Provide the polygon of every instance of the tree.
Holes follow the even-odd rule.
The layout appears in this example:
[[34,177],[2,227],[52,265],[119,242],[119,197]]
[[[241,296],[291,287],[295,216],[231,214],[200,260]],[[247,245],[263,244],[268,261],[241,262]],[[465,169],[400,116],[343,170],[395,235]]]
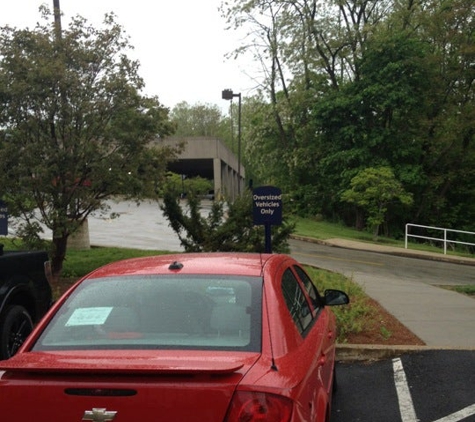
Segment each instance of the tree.
[[343,201],[354,204],[363,209],[367,214],[367,224],[372,229],[375,240],[378,235],[379,227],[383,224],[390,205],[397,201],[405,205],[411,205],[413,201],[411,195],[404,191],[402,185],[395,177],[394,173],[390,167],[380,167],[378,168],[367,168],[359,172],[351,181],[351,188],[342,193],[341,198]]
[[[28,230],[37,235],[40,228],[39,221],[52,231],[52,265],[53,277],[59,277],[66,253],[68,237],[79,227],[92,212],[105,209],[104,201],[115,194],[136,197],[151,192],[166,170],[166,163],[177,152],[170,149],[148,148],[152,139],[172,133],[172,126],[168,119],[168,110],[154,97],[147,97],[140,94],[144,84],[138,73],[139,64],[129,59],[126,54],[130,46],[123,29],[114,20],[114,14],[104,16],[104,29],[100,30],[88,25],[82,17],[75,17],[66,30],[58,35],[53,25],[37,25],[34,30],[3,27],[0,33],[0,125],[2,132],[0,138],[0,196],[8,203],[11,214],[22,217]],[[43,19],[51,21],[51,12],[43,6]]]
[[394,169],[399,179],[409,191],[422,182],[423,178],[420,162],[423,155],[421,130],[427,93],[430,89],[431,74],[430,65],[424,60],[426,52],[424,44],[410,33],[380,31],[367,41],[362,57],[358,60],[359,80],[345,82],[338,90],[323,95],[315,104],[313,109],[319,128],[317,160],[319,174],[315,178],[326,207],[343,215],[346,207],[341,202],[339,196],[334,194],[348,188],[352,178],[361,170],[368,167],[388,166]]
[[[264,173],[274,179],[262,181],[278,185],[300,197],[303,192],[316,192],[315,184],[319,175],[318,162],[322,155],[318,143],[321,132],[315,104],[339,91],[347,82],[357,80],[360,75],[356,60],[361,57],[365,42],[375,25],[382,21],[391,5],[391,1],[371,0],[352,2],[322,1],[318,0],[274,1],[251,0],[246,2],[232,0],[223,4],[222,11],[230,26],[247,30],[246,44],[237,50],[237,54],[252,53],[255,62],[261,64],[263,77],[260,86],[260,97],[252,104],[259,114],[249,117],[253,121],[246,129],[246,149],[244,160],[251,163],[250,173]],[[267,154],[257,155],[257,151],[267,151]],[[259,161],[265,161],[265,169],[260,165]]]
[[249,29],[246,44],[238,52],[251,52],[263,68],[261,90],[249,114],[244,107],[244,161],[248,163],[247,173],[255,175],[262,182],[281,186],[296,199],[305,197],[306,207],[300,209],[307,213],[321,213],[326,217],[347,221],[347,206],[341,201],[340,192],[348,187],[352,178],[362,169],[369,167],[390,166],[407,191],[413,194],[415,206],[409,209],[400,207],[388,222],[393,230],[408,221],[470,230],[473,226],[475,173],[474,122],[474,15],[473,0],[433,1],[389,0],[337,1],[301,0],[291,1],[231,0],[222,6],[229,24]]
[[475,216],[474,195],[475,173],[475,9],[471,0],[452,0],[442,2],[428,1],[425,13],[418,20],[418,30],[424,38],[430,50],[430,54],[427,58],[435,72],[431,81],[431,89],[427,91],[425,118],[420,124],[424,130],[422,141],[425,154],[421,162],[425,177],[425,183],[420,185],[415,198],[418,204],[413,221],[425,224],[471,230]]
[[170,116],[171,120],[176,126],[175,136],[187,137],[191,136],[212,137],[216,137],[222,139],[229,138],[230,124],[216,105],[200,104],[189,105],[185,100],[177,104],[171,111]]

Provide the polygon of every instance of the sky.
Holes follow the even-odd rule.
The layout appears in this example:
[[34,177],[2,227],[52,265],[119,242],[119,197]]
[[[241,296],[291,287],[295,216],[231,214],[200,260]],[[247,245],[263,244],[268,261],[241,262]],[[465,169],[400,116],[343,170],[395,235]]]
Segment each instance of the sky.
[[[251,94],[255,83],[251,80],[248,70],[241,60],[227,59],[225,55],[241,45],[242,40],[235,31],[225,29],[226,23],[219,13],[220,0],[60,0],[63,30],[68,26],[68,21],[72,16],[81,15],[91,24],[101,26],[105,13],[114,12],[116,16],[116,22],[124,28],[135,50],[127,55],[140,62],[139,74],[145,81],[145,95],[157,96],[163,105],[170,108],[183,101],[191,105],[200,104],[216,105],[226,112],[230,103],[221,99],[222,89],[232,89],[234,93]],[[34,29],[37,22],[43,23],[39,8],[41,4],[45,4],[52,10],[54,0],[16,0],[7,2],[3,0],[0,16],[0,26],[8,25],[20,29]]]

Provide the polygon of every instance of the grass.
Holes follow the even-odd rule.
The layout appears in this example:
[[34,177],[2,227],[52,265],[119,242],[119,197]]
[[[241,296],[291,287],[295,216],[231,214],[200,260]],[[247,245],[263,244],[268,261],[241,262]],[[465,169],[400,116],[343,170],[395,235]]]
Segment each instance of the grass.
[[294,234],[317,239],[343,238],[367,241],[372,241],[372,235],[368,232],[358,231],[339,224],[335,224],[323,221],[301,218],[296,218],[293,220],[296,224],[296,228]]
[[94,247],[88,250],[69,250],[66,259],[63,264],[63,269],[62,276],[68,278],[80,277],[99,267],[118,260],[148,256],[169,253],[168,251],[144,250],[125,248],[101,247]]
[[457,285],[455,286],[439,286],[450,290],[452,290],[465,295],[474,297],[475,299],[475,286],[473,285]]
[[[99,267],[118,260],[162,254],[170,253],[170,251],[146,250],[142,250],[129,248],[107,247],[93,247],[88,250],[78,250],[68,249],[67,256],[63,264],[62,278],[79,278]],[[17,239],[5,238],[1,238],[0,243],[3,244],[6,251],[23,250],[28,249]]]
[[327,289],[336,289],[344,291],[350,298],[350,304],[343,306],[335,306],[332,309],[336,317],[338,329],[338,336],[337,341],[340,343],[345,343],[346,339],[349,334],[357,334],[363,331],[364,328],[368,326],[368,320],[372,320],[374,315],[374,311],[368,300],[368,298],[362,287],[341,274],[311,267],[305,267],[317,288],[322,294]]

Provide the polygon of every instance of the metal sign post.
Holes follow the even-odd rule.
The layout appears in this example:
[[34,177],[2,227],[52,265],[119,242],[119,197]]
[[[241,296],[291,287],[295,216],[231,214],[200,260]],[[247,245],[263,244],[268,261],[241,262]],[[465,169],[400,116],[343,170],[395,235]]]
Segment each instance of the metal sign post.
[[4,202],[0,200],[0,235],[8,235],[8,210],[7,206]]

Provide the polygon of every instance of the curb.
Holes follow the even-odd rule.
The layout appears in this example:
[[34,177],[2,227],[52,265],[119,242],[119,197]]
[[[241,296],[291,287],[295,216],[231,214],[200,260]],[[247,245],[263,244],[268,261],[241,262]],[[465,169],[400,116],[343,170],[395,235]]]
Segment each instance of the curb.
[[336,349],[336,361],[346,363],[368,361],[376,361],[385,359],[389,359],[400,356],[404,354],[437,350],[475,350],[475,348],[434,347],[430,346],[410,346],[396,345],[392,346],[378,345],[365,345],[337,344]]
[[336,349],[336,362],[348,362],[375,361],[393,358],[404,354],[423,351],[432,350],[433,348],[426,346],[402,346],[397,345],[393,346],[377,345],[367,345],[337,344]]
[[293,239],[332,247],[336,247],[350,249],[363,250],[369,252],[393,255],[397,256],[445,262],[449,262],[464,265],[475,266],[475,258],[463,257],[435,253],[402,248],[382,245],[363,242],[353,241],[341,239],[329,239],[325,240],[312,238],[299,235],[291,235],[290,238]]

